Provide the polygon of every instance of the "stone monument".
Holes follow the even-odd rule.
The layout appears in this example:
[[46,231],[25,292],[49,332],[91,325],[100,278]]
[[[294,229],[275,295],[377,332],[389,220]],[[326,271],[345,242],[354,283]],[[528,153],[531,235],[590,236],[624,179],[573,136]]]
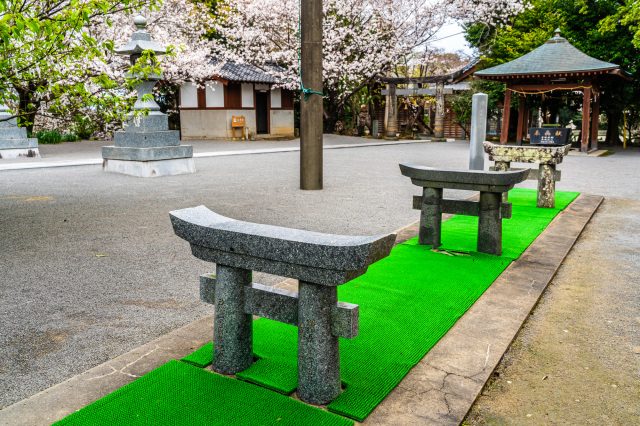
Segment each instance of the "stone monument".
[[6,120],[11,115],[5,105],[0,104],[0,120],[5,120],[0,122],[0,159],[7,159],[23,157],[39,157],[38,142],[36,138],[27,138],[27,132],[26,128],[18,127],[16,118]]
[[[132,109],[137,110],[149,109],[149,114],[138,118],[132,117],[124,123],[124,130],[115,132],[114,139],[114,146],[106,146],[102,148],[103,164],[104,171],[126,174],[141,177],[152,177],[192,173],[196,172],[193,157],[193,146],[180,146],[179,131],[168,130],[168,116],[161,112],[158,104],[153,100],[143,101],[142,96],[151,93],[158,80],[162,79],[162,74],[151,74],[136,87],[138,99]],[[151,40],[151,35],[144,30],[146,26],[146,19],[141,16],[136,16],[134,23],[138,29],[132,36],[132,40],[120,49],[115,49],[116,54],[130,55],[130,59],[132,66],[138,60],[144,51],[152,51],[157,55],[166,54],[166,49]]]
[[488,99],[488,95],[483,93],[477,93],[472,96],[472,114],[471,123],[470,146],[470,151],[469,170],[484,170],[484,149],[483,142],[485,142],[486,134],[487,109]]
[[[544,208],[555,208],[555,182],[561,180],[561,174],[559,170],[556,170],[557,165],[562,163],[563,159],[570,151],[571,144],[560,146],[519,146],[495,144],[488,142],[484,142],[484,151],[489,154],[489,160],[495,161],[495,166],[490,170],[501,171],[505,171],[520,170],[511,167],[511,162],[528,163],[535,163],[539,164],[539,170],[532,170],[529,174],[529,179],[538,180],[537,207]],[[503,194],[503,201],[507,201],[507,194]]]

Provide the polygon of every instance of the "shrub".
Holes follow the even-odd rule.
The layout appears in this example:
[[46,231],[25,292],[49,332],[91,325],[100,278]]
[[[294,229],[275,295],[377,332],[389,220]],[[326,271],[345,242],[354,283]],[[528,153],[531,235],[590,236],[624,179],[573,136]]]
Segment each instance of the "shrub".
[[65,133],[62,137],[62,141],[65,142],[74,142],[79,141],[82,139],[80,137],[75,134],[71,132],[67,133]]
[[95,123],[89,118],[83,117],[79,115],[74,118],[72,128],[72,132],[77,135],[79,139],[89,139],[93,134],[99,130],[99,126]]
[[39,131],[34,135],[38,140],[38,144],[59,144],[62,140],[62,136],[60,132],[56,130],[50,131]]

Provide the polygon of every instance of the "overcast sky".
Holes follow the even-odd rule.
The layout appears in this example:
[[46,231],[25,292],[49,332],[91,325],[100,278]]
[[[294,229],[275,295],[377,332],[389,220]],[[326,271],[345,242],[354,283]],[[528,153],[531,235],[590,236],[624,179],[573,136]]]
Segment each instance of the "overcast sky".
[[448,52],[455,52],[461,50],[471,57],[473,52],[469,47],[462,33],[463,29],[457,24],[450,24],[443,27],[436,35],[437,42],[436,40],[433,44],[444,49]]

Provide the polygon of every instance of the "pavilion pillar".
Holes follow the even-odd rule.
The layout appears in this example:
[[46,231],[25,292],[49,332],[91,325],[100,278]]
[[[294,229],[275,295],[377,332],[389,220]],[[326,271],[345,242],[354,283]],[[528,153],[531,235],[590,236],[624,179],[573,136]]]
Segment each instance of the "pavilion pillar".
[[434,138],[432,138],[432,141],[447,141],[444,137],[444,108],[445,104],[444,87],[444,81],[440,81],[436,83],[436,96],[435,94],[436,110],[434,128]]
[[511,84],[507,83],[504,101],[502,124],[500,139],[500,144],[506,144],[508,140],[508,134],[510,117],[511,103],[512,93],[510,89]]
[[588,151],[590,128],[589,122],[590,116],[590,110],[591,92],[590,81],[584,81],[587,86],[584,90],[583,95],[583,105],[582,124],[581,147],[581,152],[585,153],[589,152]]
[[591,123],[591,149],[598,149],[598,136],[599,114],[599,104],[600,98],[599,94],[595,93],[594,92],[593,99],[594,100],[593,105]]
[[525,99],[524,95],[520,94],[519,97],[518,123],[517,128],[516,145],[522,145],[523,135],[523,131],[525,116]]
[[391,83],[388,85],[389,89],[389,94],[387,97],[388,110],[387,129],[387,139],[396,139],[397,137],[398,126],[397,125],[397,97],[396,92],[397,86],[395,83]]

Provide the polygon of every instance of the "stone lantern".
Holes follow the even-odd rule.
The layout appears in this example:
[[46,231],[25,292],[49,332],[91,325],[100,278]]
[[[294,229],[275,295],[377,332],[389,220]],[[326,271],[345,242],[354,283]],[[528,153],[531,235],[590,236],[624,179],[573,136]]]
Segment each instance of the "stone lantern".
[[[160,111],[159,105],[153,99],[143,102],[142,97],[147,94],[151,94],[154,87],[162,77],[161,73],[147,76],[137,85],[136,89],[138,98],[133,108],[134,111],[148,109],[148,115],[130,119],[125,122],[123,131],[116,131],[114,135],[114,145],[102,147],[103,165],[103,171],[121,173],[141,177],[154,177],[166,175],[175,175],[195,172],[192,146],[181,146],[179,132],[175,130],[168,130],[168,116]],[[132,39],[125,46],[114,50],[118,54],[129,55],[132,66],[139,59],[144,51],[152,51],[157,55],[166,54],[166,49],[150,39],[151,35],[145,31],[146,19],[142,16],[137,16],[133,21],[138,30],[132,35]],[[127,78],[136,78],[134,76],[127,74]]]

